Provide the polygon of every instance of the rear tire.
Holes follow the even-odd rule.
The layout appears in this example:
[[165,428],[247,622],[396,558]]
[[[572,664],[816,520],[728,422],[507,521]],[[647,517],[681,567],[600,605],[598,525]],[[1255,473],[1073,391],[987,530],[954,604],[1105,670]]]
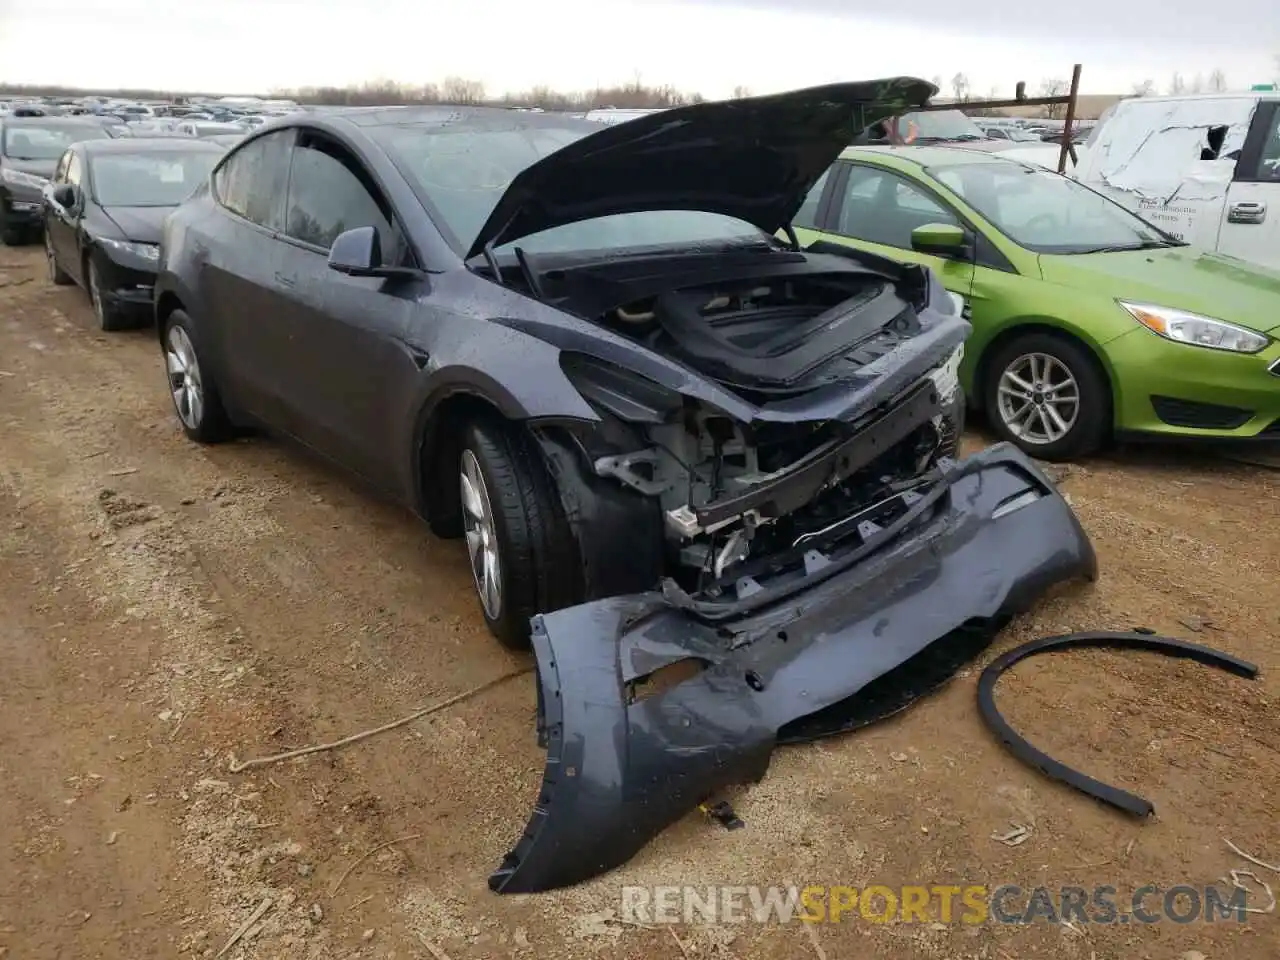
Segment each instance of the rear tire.
[[464,430],[458,465],[464,531],[475,588],[487,626],[500,643],[511,649],[528,648],[531,616],[583,602],[576,545],[554,489],[553,481],[542,461],[532,438],[516,427],[493,418],[474,421]]
[[223,442],[234,437],[234,428],[222,404],[216,383],[208,366],[203,363],[199,351],[199,340],[193,323],[184,311],[175,309],[164,322],[162,344],[169,390],[178,418],[188,438],[202,444]]
[[51,283],[58,286],[65,286],[73,283],[71,276],[61,269],[57,261],[57,257],[53,247],[51,239],[46,229],[44,242],[48,269],[48,277]]
[[[1017,335],[999,347],[984,365],[983,402],[990,425],[999,435],[1031,456],[1048,461],[1070,461],[1090,455],[1103,446],[1110,433],[1112,402],[1108,379],[1087,347],[1063,336],[1035,331]],[[1063,400],[1074,395],[1074,405]]]
[[0,242],[7,246],[15,247],[23,245],[27,238],[27,230],[22,226],[11,223],[2,203],[0,201]]

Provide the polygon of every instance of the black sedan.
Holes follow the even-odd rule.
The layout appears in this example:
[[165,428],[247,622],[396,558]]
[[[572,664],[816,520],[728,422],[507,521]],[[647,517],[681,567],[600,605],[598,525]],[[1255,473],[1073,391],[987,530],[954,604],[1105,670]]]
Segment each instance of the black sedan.
[[36,117],[6,117],[0,120],[0,238],[6,245],[17,245],[37,237],[41,222],[42,191],[52,175],[58,160],[72,143],[110,137],[112,132],[97,118]]
[[98,323],[104,331],[150,321],[162,221],[199,186],[206,183],[210,172],[225,151],[221,146],[183,138],[124,138],[80,142],[62,153],[42,199],[49,278],[58,285],[77,282],[88,291]]

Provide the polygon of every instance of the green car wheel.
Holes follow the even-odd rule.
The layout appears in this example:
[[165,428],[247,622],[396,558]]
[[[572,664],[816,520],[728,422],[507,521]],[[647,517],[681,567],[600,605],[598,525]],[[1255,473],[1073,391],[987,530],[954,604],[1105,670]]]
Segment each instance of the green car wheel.
[[1071,460],[1097,451],[1108,438],[1111,416],[1110,387],[1095,361],[1084,348],[1064,337],[1038,331],[1013,337],[994,351],[984,364],[983,404],[992,426],[1000,435],[1038,458],[1051,461]]

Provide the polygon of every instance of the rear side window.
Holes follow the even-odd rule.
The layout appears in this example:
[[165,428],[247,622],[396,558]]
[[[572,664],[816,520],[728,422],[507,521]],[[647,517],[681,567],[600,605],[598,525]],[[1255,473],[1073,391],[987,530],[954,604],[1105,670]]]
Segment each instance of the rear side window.
[[340,233],[357,227],[372,226],[378,230],[384,261],[396,264],[403,253],[403,246],[384,205],[376,196],[374,187],[355,159],[340,147],[321,138],[310,138],[294,148],[287,206],[286,233],[299,241],[327,250]]
[[217,171],[214,181],[215,196],[226,208],[244,218],[272,230],[283,230],[283,197],[287,186],[290,149],[293,138],[293,130],[282,130],[254,140],[234,152]]

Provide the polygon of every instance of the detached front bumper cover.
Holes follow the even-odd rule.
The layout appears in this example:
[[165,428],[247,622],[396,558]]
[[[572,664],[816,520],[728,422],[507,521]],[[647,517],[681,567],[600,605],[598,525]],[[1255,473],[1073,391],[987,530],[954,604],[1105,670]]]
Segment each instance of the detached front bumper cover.
[[[1095,552],[1068,504],[1028,457],[1004,443],[960,462],[944,473],[909,526],[853,562],[762,609],[748,604],[739,618],[708,616],[703,610],[675,607],[658,593],[609,598],[534,618],[533,643],[538,669],[539,738],[547,753],[544,776],[532,817],[519,841],[488,881],[496,892],[527,893],[572,885],[623,864],[663,829],[727,786],[761,780],[777,744],[840,732],[858,726],[860,711],[884,714],[904,705],[873,682],[946,665],[946,676],[980,649],[973,640],[975,629],[989,640],[995,626],[1026,608],[1055,583],[1096,576]],[[678,663],[694,675],[641,699],[633,696],[637,683]],[[914,695],[934,683],[920,682]]]

